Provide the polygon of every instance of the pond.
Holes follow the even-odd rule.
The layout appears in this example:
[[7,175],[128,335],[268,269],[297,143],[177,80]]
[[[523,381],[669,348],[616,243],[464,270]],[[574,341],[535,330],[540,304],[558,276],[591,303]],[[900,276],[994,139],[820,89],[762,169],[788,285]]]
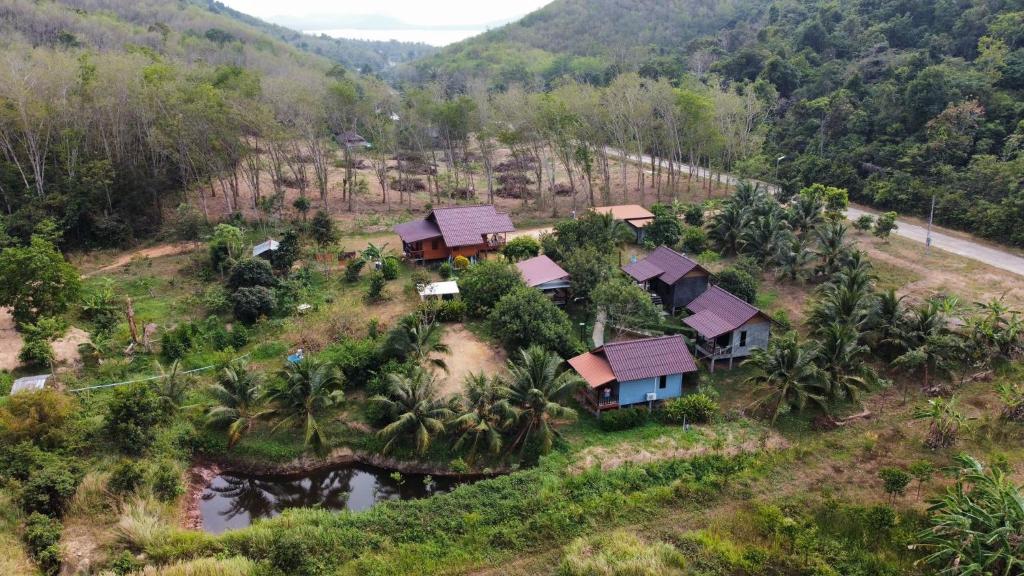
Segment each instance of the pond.
[[247,526],[257,519],[273,517],[290,508],[305,507],[318,507],[329,510],[365,510],[379,501],[422,498],[450,491],[465,481],[417,474],[402,474],[398,476],[391,471],[360,464],[348,464],[306,473],[284,475],[261,475],[238,473],[224,473],[215,477],[201,495],[199,506],[204,531],[218,533]]

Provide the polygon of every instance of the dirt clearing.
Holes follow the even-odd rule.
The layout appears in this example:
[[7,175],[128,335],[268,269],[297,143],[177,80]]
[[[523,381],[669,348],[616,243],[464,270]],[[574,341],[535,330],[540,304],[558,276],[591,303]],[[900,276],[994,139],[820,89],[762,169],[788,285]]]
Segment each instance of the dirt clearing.
[[8,308],[0,308],[0,370],[9,371],[15,370],[20,364],[18,357],[23,345],[23,340],[21,336],[15,329],[14,321]]
[[468,374],[482,372],[488,375],[492,375],[501,372],[505,364],[506,356],[504,352],[483,341],[461,324],[447,325],[441,341],[449,346],[451,353],[444,358],[448,365],[449,371],[447,375],[442,374],[439,380],[439,393],[443,396],[451,396],[462,392],[464,379]]
[[180,242],[182,243],[165,244],[137,250],[120,255],[114,261],[99,268],[83,274],[83,278],[111,271],[127,265],[137,259],[151,259],[181,254],[195,250],[199,245],[198,243],[188,242]]

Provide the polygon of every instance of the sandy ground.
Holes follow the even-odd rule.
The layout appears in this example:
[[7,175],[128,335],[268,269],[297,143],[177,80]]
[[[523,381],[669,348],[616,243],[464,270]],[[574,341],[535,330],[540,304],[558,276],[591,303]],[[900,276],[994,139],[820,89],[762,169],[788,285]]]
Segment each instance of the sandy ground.
[[147,248],[131,251],[118,256],[114,261],[101,267],[83,274],[83,278],[111,271],[127,265],[136,259],[158,258],[168,256],[189,252],[197,248],[198,244],[190,242],[180,242],[182,243],[163,244]]
[[9,309],[5,308],[0,308],[0,370],[11,371],[15,369],[19,366],[18,354],[19,354],[23,345],[23,340],[20,334],[15,331],[14,322]]
[[490,375],[502,372],[507,357],[504,352],[488,344],[480,339],[461,324],[447,325],[441,341],[450,347],[451,353],[444,358],[448,365],[449,371],[447,375],[442,375],[439,379],[439,393],[443,396],[449,396],[461,393],[463,388],[463,380],[468,374],[483,372]]

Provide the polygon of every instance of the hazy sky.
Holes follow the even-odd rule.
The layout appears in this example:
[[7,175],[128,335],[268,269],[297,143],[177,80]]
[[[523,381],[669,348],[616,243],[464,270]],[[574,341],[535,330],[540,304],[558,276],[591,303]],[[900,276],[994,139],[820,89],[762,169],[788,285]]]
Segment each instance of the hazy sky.
[[[500,2],[489,0],[293,0],[284,3],[279,0],[222,0],[228,5],[245,13],[273,22],[308,31],[321,31],[338,36],[383,39],[390,34],[400,40],[417,40],[437,44],[448,43],[483,31],[490,26],[516,19],[546,4],[551,0],[516,0]],[[399,22],[405,26],[392,25]]]

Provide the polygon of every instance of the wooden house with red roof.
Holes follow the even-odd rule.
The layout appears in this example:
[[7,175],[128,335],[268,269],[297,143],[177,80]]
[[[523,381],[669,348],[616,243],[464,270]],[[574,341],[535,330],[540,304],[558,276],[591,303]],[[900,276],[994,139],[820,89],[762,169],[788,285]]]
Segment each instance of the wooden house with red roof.
[[696,351],[699,358],[708,361],[710,370],[714,372],[715,362],[727,359],[732,369],[734,359],[749,356],[754,349],[767,347],[769,341],[772,320],[769,316],[740,298],[717,286],[711,285],[705,292],[688,304],[687,308],[692,314],[682,320],[697,333]]
[[474,205],[435,208],[423,219],[398,224],[394,229],[401,239],[404,253],[408,259],[421,262],[444,260],[460,256],[474,259],[485,253],[499,250],[504,246],[507,233],[516,231],[507,213],[498,213],[493,205]]
[[633,405],[647,405],[683,395],[687,374],[695,373],[698,368],[682,336],[672,335],[636,340],[608,343],[592,351],[570,359],[569,363],[585,381],[587,385],[580,395],[580,399],[586,408],[597,414],[604,410],[616,409]]
[[705,291],[709,284],[710,272],[688,257],[665,246],[660,246],[643,259],[625,265],[621,269],[636,282],[642,285],[655,296],[656,303],[661,303],[671,314],[683,308]]

